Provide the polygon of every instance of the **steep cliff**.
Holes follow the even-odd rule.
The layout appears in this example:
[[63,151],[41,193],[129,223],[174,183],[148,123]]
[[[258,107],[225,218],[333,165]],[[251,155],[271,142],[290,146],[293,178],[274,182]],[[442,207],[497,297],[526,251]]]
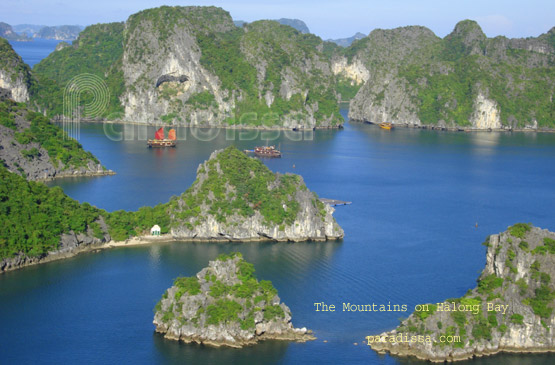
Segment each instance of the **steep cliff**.
[[273,173],[257,159],[248,157],[233,146],[226,149],[214,152],[209,159],[197,169],[197,178],[191,187],[183,195],[169,202],[169,211],[172,217],[171,233],[175,238],[188,239],[234,241],[248,241],[273,240],[282,241],[331,240],[343,237],[343,231],[332,216],[333,208],[320,202],[317,196],[307,189],[301,177],[297,175]]
[[83,29],[81,26],[75,25],[63,25],[59,26],[46,26],[42,27],[39,31],[33,34],[33,38],[51,39],[60,40],[73,40],[77,39],[79,34]]
[[419,126],[435,126],[445,128],[493,129],[528,128],[555,128],[553,95],[555,91],[555,28],[537,38],[517,39],[508,39],[504,37],[487,38],[475,21],[466,20],[457,24],[453,32],[443,39],[438,38],[428,29],[421,27],[406,27],[389,30],[374,30],[368,37],[353,43],[344,53],[349,61],[347,67],[362,63],[370,71],[368,80],[352,101],[349,116],[352,120],[376,123],[387,121],[402,125]]
[[292,327],[290,310],[277,295],[277,291],[269,281],[258,281],[254,275],[254,266],[243,259],[239,252],[229,255],[221,255],[215,260],[209,262],[209,266],[203,269],[194,277],[180,277],[175,280],[174,285],[165,292],[155,309],[154,323],[156,327],[156,332],[163,333],[165,338],[216,346],[240,347],[268,339],[277,340],[305,341],[315,339],[306,328],[299,329]]
[[416,311],[395,330],[378,335],[367,337],[368,343],[374,350],[402,356],[415,356],[419,358],[439,362],[461,360],[505,351],[510,352],[546,352],[555,350],[554,315],[555,284],[551,278],[555,276],[555,233],[525,224],[515,224],[505,232],[491,236],[483,243],[487,246],[486,265],[479,279],[477,288],[470,290],[463,298],[449,299],[441,303],[423,305],[422,310]]
[[[160,123],[199,126],[254,126],[263,128],[297,128],[304,129],[338,127],[342,124],[335,92],[335,80],[327,60],[326,43],[314,35],[304,34],[274,21],[258,21],[237,29],[227,11],[213,7],[163,7],[145,10],[129,17],[121,31],[115,24],[90,26],[83,31],[74,45],[53,53],[36,67],[37,75],[42,79],[41,86],[53,81],[60,91],[68,79],[80,73],[92,73],[106,80],[111,96],[110,109],[103,115],[108,118],[151,124]],[[53,100],[44,94],[35,101],[52,115],[60,114],[59,105],[45,105],[44,100]]]
[[0,89],[4,89],[10,94],[6,96],[18,102],[26,102],[29,98],[29,89],[32,84],[32,79],[29,66],[25,64],[21,58],[13,49],[7,40],[0,38]]
[[61,128],[51,123],[47,118],[40,114],[29,110],[24,103],[16,103],[11,100],[0,98],[0,161],[9,171],[17,173],[31,180],[43,180],[66,176],[95,175],[104,175],[113,174],[113,172],[104,168],[96,158],[89,152],[85,151],[79,143],[73,139],[67,137]]
[[32,40],[25,35],[23,35],[17,34],[12,27],[12,26],[6,23],[2,22],[0,22],[0,38],[3,38],[12,41],[30,41]]

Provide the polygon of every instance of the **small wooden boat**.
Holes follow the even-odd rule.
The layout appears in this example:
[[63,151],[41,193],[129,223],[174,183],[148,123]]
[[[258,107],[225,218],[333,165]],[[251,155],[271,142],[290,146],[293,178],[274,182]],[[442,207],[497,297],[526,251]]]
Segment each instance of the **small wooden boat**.
[[389,130],[393,129],[393,124],[390,122],[383,122],[379,124],[380,128],[387,130]]
[[148,139],[147,143],[149,148],[168,147],[176,147],[176,133],[174,129],[170,129],[167,140],[164,135],[164,129],[162,126],[155,134],[155,139]]

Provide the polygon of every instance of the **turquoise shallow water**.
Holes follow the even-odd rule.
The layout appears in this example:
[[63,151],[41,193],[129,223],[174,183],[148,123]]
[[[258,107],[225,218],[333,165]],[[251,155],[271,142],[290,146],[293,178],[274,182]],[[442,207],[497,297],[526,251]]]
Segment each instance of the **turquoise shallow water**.
[[[314,312],[314,302],[323,302],[341,307],[342,303],[406,304],[411,310],[418,303],[433,302],[462,295],[473,286],[485,263],[485,248],[480,244],[487,235],[505,230],[512,223],[523,221],[554,230],[555,134],[452,133],[402,129],[387,132],[370,125],[348,124],[340,131],[315,131],[312,140],[297,142],[283,136],[271,142],[281,147],[284,158],[264,161],[273,171],[301,173],[308,187],[323,197],[352,201],[353,205],[337,207],[335,217],[347,234],[342,242],[217,244],[177,243],[118,249],[82,255],[72,259],[27,268],[0,276],[0,359],[6,363],[64,362],[107,363],[133,362],[138,363],[353,363],[386,364],[402,362],[389,356],[379,356],[362,343],[365,336],[396,327],[399,318],[409,313],[389,312],[384,313]],[[303,344],[270,342],[240,350],[211,348],[167,341],[153,333],[152,308],[176,276],[195,274],[219,253],[239,251],[255,265],[259,279],[271,280],[292,312],[294,325],[312,328],[319,340]],[[182,130],[180,143],[176,149],[149,150],[143,140],[112,141],[106,137],[101,125],[81,125],[81,143],[118,175],[105,177],[60,180],[55,182],[74,198],[111,211],[167,201],[171,195],[182,193],[194,180],[196,168],[215,149],[234,144],[243,149],[266,142],[260,139],[234,141],[221,129],[210,142],[202,142],[192,136],[199,131]],[[554,355],[503,355],[482,359],[476,363],[552,364]]]

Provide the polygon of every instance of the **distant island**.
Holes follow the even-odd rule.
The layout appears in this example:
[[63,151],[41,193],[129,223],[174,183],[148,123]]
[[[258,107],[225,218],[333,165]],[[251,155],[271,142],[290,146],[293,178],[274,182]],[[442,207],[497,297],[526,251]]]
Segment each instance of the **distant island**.
[[365,34],[358,32],[357,33],[350,37],[346,38],[332,39],[328,39],[327,41],[335,43],[340,46],[343,47],[349,47],[354,41],[365,38],[366,36]]
[[0,38],[2,38],[6,39],[10,41],[29,41],[33,40],[29,38],[25,35],[21,35],[15,32],[12,26],[6,23],[2,22],[0,22]]
[[27,24],[21,24],[12,26],[6,23],[0,22],[0,37],[4,38],[11,41],[32,41],[37,38],[44,39],[49,39],[69,41],[75,40],[84,27],[76,25],[67,25],[51,26]]
[[45,26],[40,28],[37,32],[32,35],[33,38],[50,39],[68,41],[77,40],[79,33],[85,28],[77,25],[61,25],[59,26]]
[[486,265],[478,281],[478,286],[461,298],[448,299],[441,303],[421,305],[422,310],[416,311],[393,331],[367,337],[368,345],[380,353],[388,352],[394,355],[415,357],[435,362],[454,361],[495,354],[501,352],[517,352],[526,353],[555,351],[555,336],[551,326],[555,318],[553,313],[555,294],[555,247],[555,233],[519,222],[500,234],[491,235],[483,244],[487,246]]
[[154,322],[157,332],[164,334],[164,338],[215,346],[243,347],[264,340],[277,340],[304,341],[316,339],[307,328],[294,328],[291,322],[291,311],[285,304],[281,303],[276,290],[270,281],[258,281],[254,274],[254,266],[243,259],[239,252],[228,255],[221,255],[193,277],[178,277],[172,286],[165,292],[155,308]]
[[[308,27],[304,21],[297,19],[282,18],[273,20],[283,25],[286,25],[291,27],[297,30],[302,33],[310,33],[310,31]],[[234,20],[233,23],[238,27],[243,27],[243,26],[248,24],[248,22],[240,20]]]
[[[320,241],[341,239],[344,233],[333,217],[333,208],[319,200],[316,194],[309,191],[300,176],[289,174],[283,175],[271,172],[264,164],[231,146],[213,153],[209,160],[199,166],[195,182],[183,194],[155,207],[143,207],[134,212],[120,211],[109,213],[85,203],[81,204],[66,196],[60,188],[48,188],[43,184],[31,181],[0,166],[2,185],[0,192],[0,212],[4,226],[0,230],[0,272],[38,263],[71,256],[84,251],[122,245],[128,240],[141,244],[162,240],[237,242],[260,241]],[[156,231],[160,236],[151,237],[153,227],[158,227]]]

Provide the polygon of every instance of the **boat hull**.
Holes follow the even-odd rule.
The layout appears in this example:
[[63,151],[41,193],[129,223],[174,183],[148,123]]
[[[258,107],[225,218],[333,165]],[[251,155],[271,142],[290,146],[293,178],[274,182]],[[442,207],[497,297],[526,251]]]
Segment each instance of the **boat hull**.
[[157,148],[170,147],[174,147],[176,146],[176,142],[173,140],[163,139],[165,140],[152,140],[150,139],[147,141],[149,149],[150,148]]
[[281,158],[281,153],[277,152],[278,153],[266,153],[254,152],[254,155],[258,157],[275,158]]

